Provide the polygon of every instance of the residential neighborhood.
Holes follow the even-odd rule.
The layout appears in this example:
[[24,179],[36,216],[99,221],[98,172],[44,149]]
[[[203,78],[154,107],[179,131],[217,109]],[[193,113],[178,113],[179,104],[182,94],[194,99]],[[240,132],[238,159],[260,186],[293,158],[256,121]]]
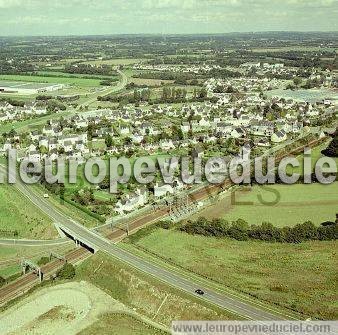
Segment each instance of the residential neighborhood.
[[58,0],[50,2],[16,0],[0,3],[0,15],[4,21],[0,40],[0,335],[51,335],[174,335],[212,333],[250,333],[249,328],[256,327],[257,333],[284,335],[287,324],[290,334],[305,334],[298,329],[324,330],[322,334],[336,334],[338,191],[338,33],[334,31],[336,7],[334,1],[169,1],[107,2]]

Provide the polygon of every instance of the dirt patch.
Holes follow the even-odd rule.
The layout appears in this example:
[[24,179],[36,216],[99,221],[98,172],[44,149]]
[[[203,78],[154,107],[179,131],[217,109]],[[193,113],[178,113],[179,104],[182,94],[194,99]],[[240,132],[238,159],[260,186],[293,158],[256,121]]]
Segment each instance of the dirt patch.
[[52,287],[45,288],[33,294],[8,310],[3,313],[0,317],[0,334],[22,335],[41,334],[49,335],[54,334],[60,334],[60,328],[63,334],[75,334],[97,321],[102,313],[115,312],[128,313],[129,311],[124,305],[118,302],[102,291],[89,283],[82,281],[62,284]]
[[47,320],[53,321],[58,320],[63,320],[67,321],[75,319],[75,315],[72,309],[71,309],[66,306],[58,306],[53,308],[36,319],[39,322]]

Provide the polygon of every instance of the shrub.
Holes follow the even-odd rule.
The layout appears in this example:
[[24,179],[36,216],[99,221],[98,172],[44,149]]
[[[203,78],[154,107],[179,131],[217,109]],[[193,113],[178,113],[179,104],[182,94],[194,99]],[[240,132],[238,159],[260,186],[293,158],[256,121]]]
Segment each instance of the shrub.
[[247,222],[241,219],[234,221],[230,224],[225,220],[217,219],[210,221],[205,218],[200,218],[195,221],[189,221],[185,224],[180,226],[178,229],[192,235],[199,235],[215,237],[229,237],[237,240],[244,241],[250,239],[272,242],[299,243],[304,241],[313,240],[335,240],[338,236],[338,224],[325,222],[321,226],[317,227],[310,221],[305,222],[292,227],[284,227],[280,228],[274,226],[270,223],[264,222],[260,225],[253,225],[249,226]]
[[4,286],[6,283],[6,279],[1,276],[0,277],[0,287]]
[[68,263],[66,263],[57,273],[57,277],[61,279],[71,279],[75,277],[75,268],[72,264]]
[[49,263],[50,260],[49,257],[44,256],[40,258],[37,263],[39,266],[45,265],[45,264]]

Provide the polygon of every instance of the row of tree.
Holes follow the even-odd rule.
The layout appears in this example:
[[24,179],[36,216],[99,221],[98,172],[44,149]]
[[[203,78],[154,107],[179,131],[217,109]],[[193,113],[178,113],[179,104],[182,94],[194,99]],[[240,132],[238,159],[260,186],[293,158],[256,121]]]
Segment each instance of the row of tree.
[[217,219],[209,220],[203,217],[193,221],[189,221],[185,224],[180,226],[179,230],[193,235],[199,235],[216,237],[220,238],[227,237],[243,241],[252,239],[270,242],[295,243],[312,240],[336,240],[338,236],[338,224],[334,222],[326,222],[319,226],[314,225],[313,223],[309,221],[290,227],[276,227],[270,223],[265,222],[260,225],[250,225],[245,221],[239,218],[237,221],[229,222],[223,219]]
[[87,64],[82,63],[79,63],[75,64],[67,64],[65,67],[64,71],[68,73],[75,74],[82,74],[99,75],[103,75],[108,76],[113,74],[112,67],[107,65],[95,66]]
[[25,106],[25,102],[21,100],[17,100],[7,97],[1,97],[0,100],[0,102],[6,102],[15,107],[23,107]]
[[187,91],[186,89],[171,87],[173,88],[167,87],[163,87],[162,94],[161,98],[163,102],[172,102],[185,101],[187,95]]

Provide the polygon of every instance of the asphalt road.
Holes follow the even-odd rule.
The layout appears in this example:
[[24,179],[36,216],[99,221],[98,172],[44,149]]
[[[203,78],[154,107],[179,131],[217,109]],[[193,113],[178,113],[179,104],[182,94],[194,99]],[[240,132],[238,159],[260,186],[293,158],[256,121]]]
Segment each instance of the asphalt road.
[[[207,287],[202,287],[193,280],[188,280],[177,274],[169,271],[149,262],[122,249],[97,233],[86,228],[82,225],[69,218],[53,207],[48,200],[41,197],[41,195],[35,193],[33,189],[21,182],[17,182],[15,185],[29,200],[44,212],[60,226],[65,231],[96,250],[100,250],[129,265],[168,284],[208,302],[216,305],[238,315],[248,319],[257,320],[277,320],[288,319],[288,316],[279,314],[275,311],[270,310],[266,310],[257,305],[252,305],[238,297],[230,294],[219,293]],[[202,296],[198,296],[195,292],[196,289],[201,289],[206,293]],[[4,168],[0,166],[0,170],[4,171]],[[22,242],[27,244],[27,241]],[[47,243],[54,243],[52,241]]]
[[[67,233],[96,250],[102,251],[164,282],[179,289],[225,309],[231,312],[248,319],[257,320],[280,320],[291,319],[292,317],[277,312],[271,309],[267,310],[259,305],[254,305],[235,295],[219,293],[207,287],[202,287],[193,280],[188,280],[183,277],[169,271],[121,249],[110,241],[97,233],[95,230],[89,230],[82,225],[67,217],[62,213],[54,208],[48,200],[43,198],[28,186],[18,181],[15,186],[33,203],[57,223]],[[206,293],[202,296],[198,296],[194,291],[199,288]],[[0,170],[5,171],[4,167],[0,165]],[[30,241],[34,245],[38,241]],[[55,243],[55,241],[51,241],[47,243]],[[22,241],[22,243],[27,243],[27,241]]]

